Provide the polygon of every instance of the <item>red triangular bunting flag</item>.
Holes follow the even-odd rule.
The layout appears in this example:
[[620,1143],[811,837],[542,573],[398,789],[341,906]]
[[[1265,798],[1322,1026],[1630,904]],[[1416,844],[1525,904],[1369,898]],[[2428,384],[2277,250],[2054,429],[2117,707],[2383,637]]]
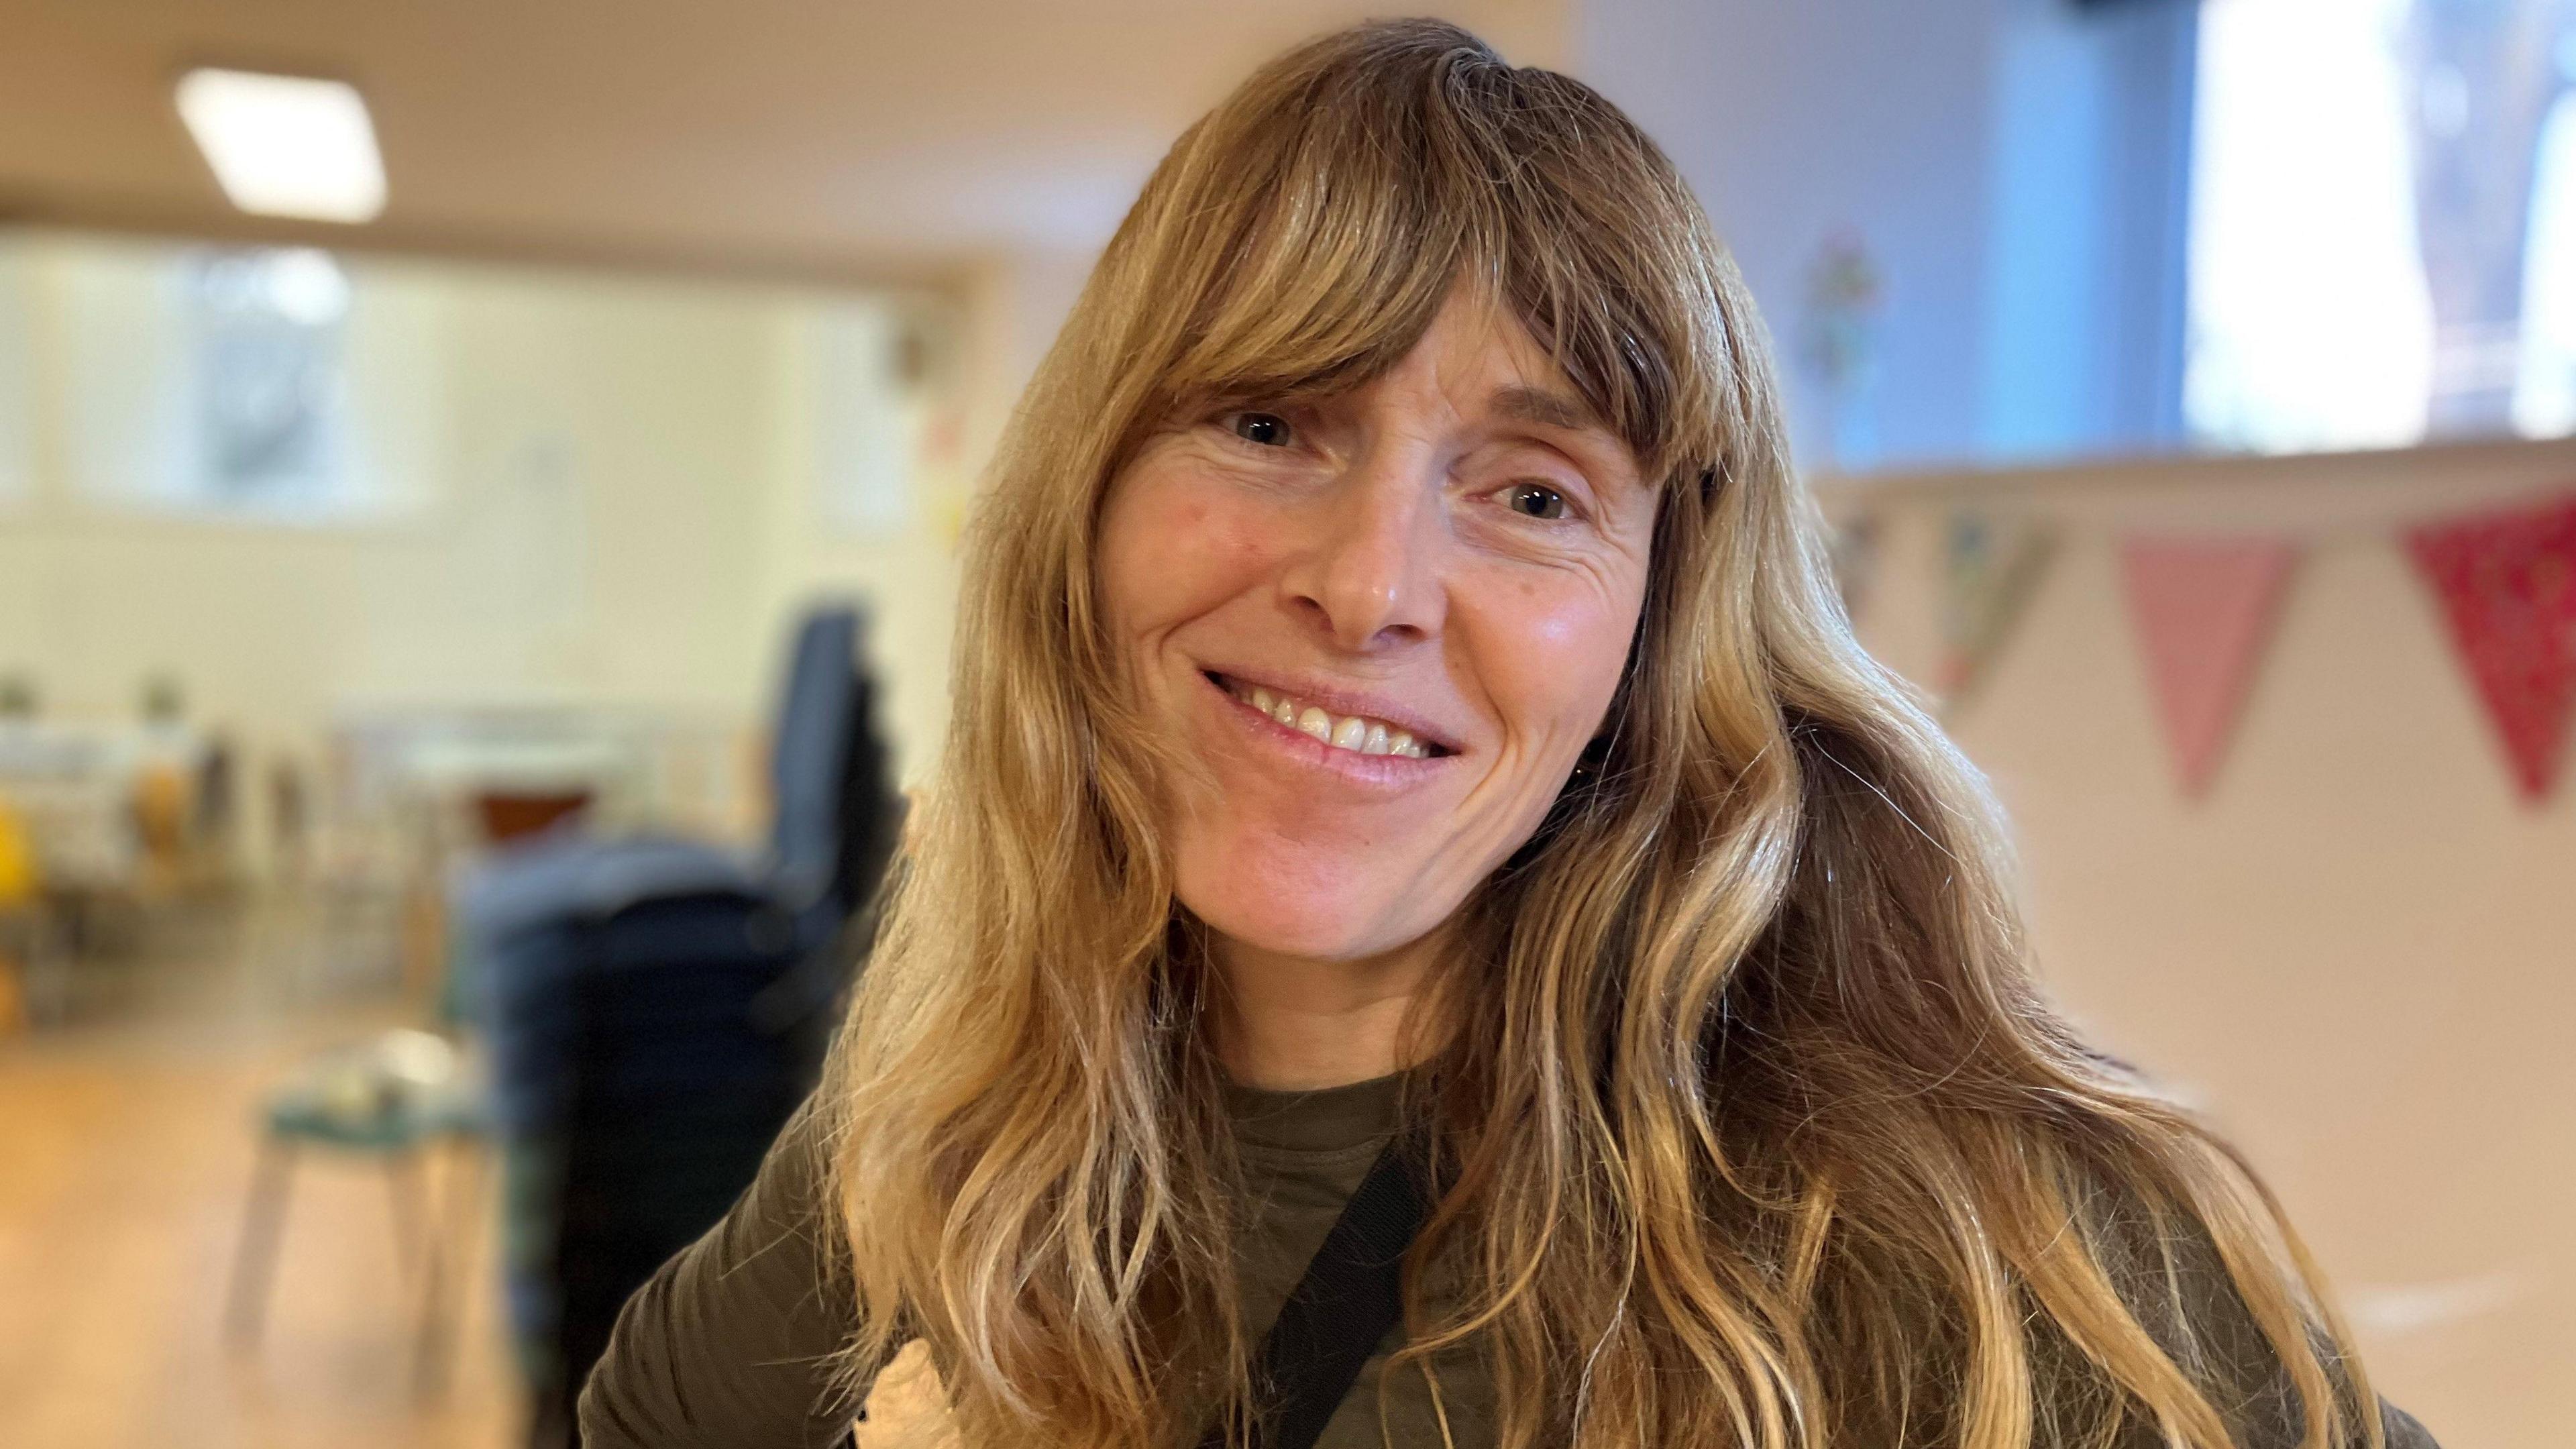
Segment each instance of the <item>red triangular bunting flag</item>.
[[2443,607],[2456,646],[2508,753],[2524,798],[2538,801],[2549,793],[2563,756],[2571,696],[2576,696],[2576,496],[2544,505],[2440,521],[2412,529],[2407,540],[2417,567]]
[[2128,600],[2183,791],[2194,798],[2205,793],[2215,774],[2275,623],[2299,549],[2280,539],[2202,540],[2136,538],[2123,543],[2122,558]]

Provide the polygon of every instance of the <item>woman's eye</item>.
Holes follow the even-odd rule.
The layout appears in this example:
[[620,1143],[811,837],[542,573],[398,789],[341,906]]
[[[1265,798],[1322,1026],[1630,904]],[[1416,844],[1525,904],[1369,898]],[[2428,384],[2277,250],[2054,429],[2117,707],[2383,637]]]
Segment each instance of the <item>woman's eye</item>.
[[1514,511],[1533,518],[1550,520],[1563,518],[1567,511],[1567,499],[1558,490],[1536,483],[1513,484],[1506,492],[1508,506]]
[[1277,415],[1255,412],[1242,412],[1234,415],[1231,422],[1233,433],[1245,440],[1262,446],[1277,447],[1287,446],[1291,440],[1291,430],[1289,424]]

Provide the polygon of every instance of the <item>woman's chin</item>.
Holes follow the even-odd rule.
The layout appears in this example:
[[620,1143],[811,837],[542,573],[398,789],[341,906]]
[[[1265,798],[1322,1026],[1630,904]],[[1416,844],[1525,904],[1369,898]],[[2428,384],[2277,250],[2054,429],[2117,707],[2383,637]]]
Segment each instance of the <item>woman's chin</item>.
[[1422,842],[1405,840],[1327,841],[1269,820],[1226,820],[1185,825],[1172,844],[1178,902],[1222,937],[1258,952],[1318,961],[1360,961],[1408,946],[1438,928],[1468,892],[1472,878],[1460,871],[1426,867]]
[[1319,961],[1352,961],[1379,955],[1410,943],[1431,929],[1439,918],[1385,890],[1263,887],[1250,882],[1191,882],[1185,878],[1180,884],[1180,902],[1222,938],[1259,953]]
[[1381,953],[1403,942],[1382,931],[1365,928],[1377,923],[1355,921],[1352,913],[1326,901],[1304,909],[1282,909],[1282,902],[1251,904],[1248,909],[1192,908],[1202,921],[1227,941],[1261,954],[1319,961],[1354,960]]

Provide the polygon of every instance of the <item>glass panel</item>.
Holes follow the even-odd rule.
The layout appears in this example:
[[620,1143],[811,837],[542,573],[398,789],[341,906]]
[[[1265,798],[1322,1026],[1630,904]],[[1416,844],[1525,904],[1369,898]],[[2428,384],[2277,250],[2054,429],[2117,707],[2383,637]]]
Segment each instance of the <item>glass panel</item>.
[[194,428],[206,502],[217,503],[323,502],[338,491],[344,478],[347,398],[344,352],[351,293],[348,279],[330,255],[313,249],[262,249],[201,253],[190,260],[187,277],[198,405]]
[[2270,452],[2402,445],[2428,438],[2558,434],[2576,428],[2576,118],[2576,0],[2207,0],[2201,24],[2193,185],[2185,417],[2197,442]]

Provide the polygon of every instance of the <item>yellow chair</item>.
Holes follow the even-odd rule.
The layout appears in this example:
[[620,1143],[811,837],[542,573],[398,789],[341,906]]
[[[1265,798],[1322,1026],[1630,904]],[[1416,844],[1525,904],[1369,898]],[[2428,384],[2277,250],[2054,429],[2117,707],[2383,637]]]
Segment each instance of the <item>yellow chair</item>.
[[28,1020],[24,951],[31,948],[35,927],[34,912],[38,901],[40,880],[32,845],[21,820],[4,795],[0,797],[0,1035],[24,1030]]
[[5,794],[0,794],[0,909],[22,908],[34,900],[39,883],[35,856],[23,824]]

